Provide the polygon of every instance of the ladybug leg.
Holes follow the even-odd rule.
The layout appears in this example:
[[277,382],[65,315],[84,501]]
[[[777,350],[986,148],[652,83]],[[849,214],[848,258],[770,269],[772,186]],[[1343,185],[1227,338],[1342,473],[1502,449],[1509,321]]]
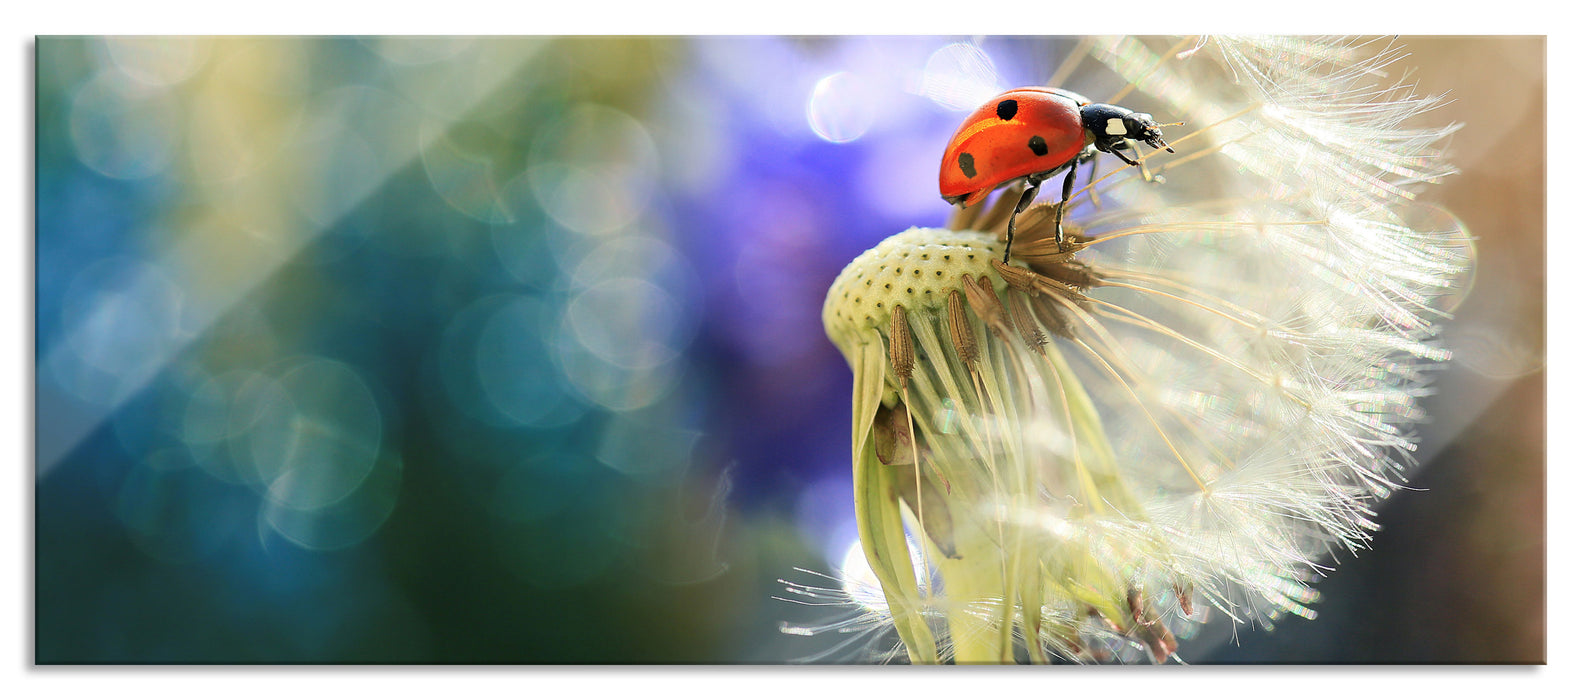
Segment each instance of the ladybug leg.
[[1162,178],[1156,178],[1152,172],[1148,169],[1147,165],[1140,160],[1133,161],[1121,153],[1122,150],[1137,150],[1134,145],[1126,142],[1122,142],[1116,145],[1112,153],[1130,165],[1138,167],[1141,171],[1144,182],[1152,183],[1157,181],[1162,182]]
[[1131,166],[1140,166],[1139,162],[1128,157],[1121,152],[1121,149],[1125,146],[1121,146],[1109,151],[1108,152],[1117,157],[1126,163]]
[[1062,199],[1056,212],[1055,239],[1057,249],[1063,249],[1063,234],[1062,223],[1064,211],[1070,202],[1076,177],[1077,165],[1073,163],[1067,170],[1062,189]]
[[1036,196],[1043,180],[1040,176],[1035,174],[1027,178],[1028,186],[1022,194],[1008,221],[1006,247],[1002,263],[1009,264],[1010,250],[1014,235],[1016,217],[1028,207]]

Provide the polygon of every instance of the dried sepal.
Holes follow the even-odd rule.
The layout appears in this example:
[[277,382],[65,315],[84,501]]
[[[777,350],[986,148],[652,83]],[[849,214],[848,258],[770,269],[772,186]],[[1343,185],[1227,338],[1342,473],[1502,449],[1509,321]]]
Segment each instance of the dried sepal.
[[[1065,281],[1051,278],[1037,271],[995,260],[990,263],[1010,288],[1032,295],[1060,295],[1083,306],[1089,302],[1084,290]],[[1082,269],[1086,266],[1060,266],[1073,271]]]
[[1072,257],[1067,256],[1054,262],[1045,263],[1029,262],[1029,267],[1046,278],[1069,289],[1073,294],[1083,292],[1101,283],[1104,277],[1089,264]]
[[892,307],[889,328],[889,357],[892,369],[899,383],[900,388],[905,389],[912,375],[916,355],[905,309],[900,304]]
[[1038,274],[1026,268],[997,261],[991,261],[991,264],[1006,282],[1010,288],[1026,293],[1031,293],[1036,290]]
[[1031,307],[1035,315],[1049,333],[1057,337],[1061,337],[1070,339],[1075,337],[1073,328],[1063,308],[1056,304],[1034,303]]
[[990,331],[1002,339],[1010,337],[1011,330],[999,299],[987,277],[982,277],[977,282],[967,275],[963,275],[962,280],[964,293],[968,303],[978,317],[984,321]]
[[977,338],[967,314],[965,298],[961,290],[955,288],[949,292],[947,304],[947,320],[951,342],[957,356],[970,374],[976,372],[979,353]]
[[1024,344],[1032,351],[1036,353],[1042,353],[1044,345],[1048,344],[1048,339],[1035,320],[1028,304],[1027,294],[1018,292],[1006,294],[1006,302],[1013,324]]

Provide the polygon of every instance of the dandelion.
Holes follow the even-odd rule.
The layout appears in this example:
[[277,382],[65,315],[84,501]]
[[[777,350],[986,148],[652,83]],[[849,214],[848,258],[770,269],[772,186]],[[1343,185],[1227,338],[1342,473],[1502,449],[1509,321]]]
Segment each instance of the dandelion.
[[1372,508],[1406,480],[1429,370],[1449,354],[1433,344],[1440,298],[1453,290],[1468,264],[1467,236],[1450,216],[1413,202],[1416,189],[1450,174],[1440,149],[1453,128],[1411,128],[1406,123],[1439,103],[1384,77],[1404,51],[1346,40],[1213,38],[1169,44],[1131,39],[1086,42],[1056,76],[1101,64],[1157,115],[1187,122],[1171,140],[1176,152],[1148,152],[1137,169],[1109,160],[1080,181],[1057,238],[1054,202],[1040,202],[1019,216],[1009,264],[1002,263],[1004,231],[1019,190],[955,214],[947,228],[906,230],[858,257],[835,279],[824,306],[824,325],[854,371],[852,445],[856,510],[863,552],[883,595],[882,614],[896,629],[912,662],[1002,663],[1144,658],[1164,662],[1212,610],[1237,623],[1315,615],[1313,583],[1341,552],[1365,548],[1375,529]]

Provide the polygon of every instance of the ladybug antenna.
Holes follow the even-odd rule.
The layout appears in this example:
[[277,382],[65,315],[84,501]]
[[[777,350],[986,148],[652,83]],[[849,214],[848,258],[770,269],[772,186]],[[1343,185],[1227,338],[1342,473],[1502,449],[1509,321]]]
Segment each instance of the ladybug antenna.
[[[1161,147],[1169,153],[1175,153],[1174,149],[1166,142],[1161,138],[1157,147]],[[1184,126],[1186,122],[1182,121],[1172,123],[1158,124],[1157,127],[1169,127]]]

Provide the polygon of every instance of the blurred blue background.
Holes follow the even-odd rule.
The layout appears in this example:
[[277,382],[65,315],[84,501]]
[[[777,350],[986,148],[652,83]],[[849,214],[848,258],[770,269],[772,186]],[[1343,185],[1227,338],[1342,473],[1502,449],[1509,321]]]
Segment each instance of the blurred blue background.
[[[798,568],[832,572],[854,545],[849,470],[850,373],[823,333],[819,315],[826,287],[848,260],[893,232],[945,221],[936,186],[939,149],[967,110],[998,89],[1044,82],[1076,40],[1055,38],[621,38],[40,38],[37,42],[35,656],[37,662],[758,663],[867,660],[850,649],[824,656],[842,637],[783,635],[779,623],[810,624],[839,614],[775,600]],[[1439,444],[1476,466],[1484,449],[1510,456],[1528,491],[1498,497],[1489,528],[1423,552],[1469,504],[1431,504],[1388,525],[1379,557],[1343,564],[1317,622],[1288,622],[1279,635],[1251,634],[1209,661],[1530,660],[1541,658],[1543,625],[1480,623],[1485,642],[1378,638],[1415,580],[1448,573],[1382,566],[1432,554],[1460,563],[1490,536],[1514,546],[1518,581],[1478,582],[1446,593],[1501,600],[1542,574],[1542,279],[1537,281],[1537,342],[1517,353],[1500,327],[1463,326],[1494,348],[1482,369],[1446,385],[1485,397]],[[1517,419],[1540,434],[1460,433],[1493,400],[1516,390]],[[1519,231],[1480,231],[1473,202],[1454,207],[1479,234],[1541,244],[1542,139],[1536,177],[1511,176],[1518,190],[1536,182],[1540,218]],[[1536,49],[1538,109],[1542,107],[1541,40],[1499,49],[1524,66]],[[1501,320],[1532,292],[1519,288],[1472,316]],[[1437,493],[1479,501],[1450,465]],[[1530,518],[1537,489],[1538,530],[1511,530]],[[1519,606],[1489,618],[1527,621]]]

